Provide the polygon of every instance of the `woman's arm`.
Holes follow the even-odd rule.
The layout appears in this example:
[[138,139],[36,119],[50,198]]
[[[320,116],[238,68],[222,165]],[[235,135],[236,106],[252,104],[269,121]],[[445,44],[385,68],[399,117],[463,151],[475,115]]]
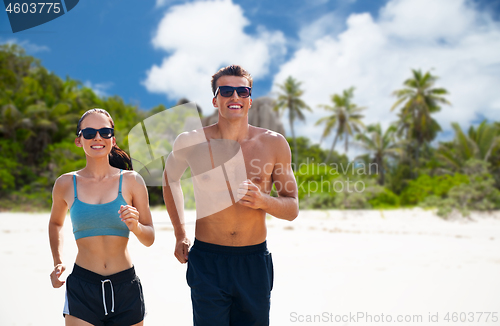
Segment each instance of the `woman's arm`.
[[126,181],[132,195],[132,205],[121,206],[119,211],[122,221],[126,223],[130,231],[134,233],[140,242],[146,246],[150,246],[154,243],[155,237],[155,233],[153,225],[152,218],[149,206],[149,201],[148,192],[143,178],[136,172],[126,173],[124,177],[128,180]]
[[58,279],[65,270],[65,266],[62,260],[63,234],[63,226],[68,208],[65,198],[65,194],[68,188],[68,175],[64,175],[59,178],[55,182],[52,194],[53,201],[48,228],[50,245],[52,253],[54,265],[54,269],[50,275],[53,288],[60,288],[65,282]]

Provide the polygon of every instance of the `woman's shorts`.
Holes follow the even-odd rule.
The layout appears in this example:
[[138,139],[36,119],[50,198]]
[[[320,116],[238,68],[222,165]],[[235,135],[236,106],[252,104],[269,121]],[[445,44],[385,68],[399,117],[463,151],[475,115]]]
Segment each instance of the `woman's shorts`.
[[97,326],[104,326],[117,325],[124,326],[137,324],[143,320],[145,315],[145,307],[142,288],[139,277],[135,274],[134,267],[112,275],[103,276],[83,268],[75,264],[72,272],[68,277],[66,281],[66,300],[63,314],[76,317]]

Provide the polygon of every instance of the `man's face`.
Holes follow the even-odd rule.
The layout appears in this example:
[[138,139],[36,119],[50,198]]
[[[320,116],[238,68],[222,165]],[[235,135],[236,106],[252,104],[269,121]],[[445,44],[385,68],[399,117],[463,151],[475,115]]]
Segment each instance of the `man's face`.
[[[235,90],[230,97],[224,97],[220,95],[220,92],[217,93],[217,96],[213,98],[213,103],[214,107],[218,108],[221,116],[225,118],[230,120],[243,117],[247,115],[252,103],[251,97],[245,98],[240,98]],[[228,86],[237,87],[241,86],[250,87],[249,82],[246,78],[242,77],[234,76],[221,76],[217,81],[217,87],[222,86]]]

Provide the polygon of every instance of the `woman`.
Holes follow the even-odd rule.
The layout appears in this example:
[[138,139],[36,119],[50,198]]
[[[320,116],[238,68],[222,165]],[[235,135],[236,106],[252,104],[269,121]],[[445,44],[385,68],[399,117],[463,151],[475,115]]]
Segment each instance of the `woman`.
[[[142,179],[132,168],[130,157],[116,145],[114,134],[114,122],[107,111],[100,109],[93,109],[84,113],[78,123],[75,145],[83,148],[86,156],[86,167],[81,170],[62,175],[56,180],[53,190],[53,202],[49,225],[49,235],[54,264],[54,269],[50,275],[53,287],[59,288],[66,282],[66,301],[63,313],[66,325],[143,325],[145,310],[141,284],[136,274],[127,249],[128,237],[131,231],[143,245],[150,246],[154,241],[154,232],[146,187]],[[62,246],[63,224],[69,207],[78,251],[73,271],[65,281],[59,280],[65,269],[62,259]]]

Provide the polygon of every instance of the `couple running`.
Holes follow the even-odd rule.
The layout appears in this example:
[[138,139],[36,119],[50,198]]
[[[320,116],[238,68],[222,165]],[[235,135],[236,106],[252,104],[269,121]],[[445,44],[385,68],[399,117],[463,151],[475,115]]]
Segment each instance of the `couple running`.
[[[203,142],[199,141],[200,130],[183,133],[178,136],[167,159],[164,175],[163,197],[174,228],[176,242],[174,255],[182,263],[188,263],[187,280],[191,290],[194,325],[269,325],[270,294],[273,283],[272,258],[266,247],[266,214],[292,221],[298,214],[297,188],[292,169],[290,149],[284,137],[274,132],[248,125],[248,113],[252,102],[251,98],[252,76],[240,66],[232,65],[221,69],[212,78],[213,104],[218,110],[219,122],[203,129]],[[49,234],[54,264],[51,276],[52,285],[57,288],[66,283],[66,301],[63,312],[66,325],[143,325],[145,308],[141,283],[135,273],[127,248],[129,233],[134,233],[141,243],[149,247],[154,241],[154,230],[148,202],[147,188],[140,175],[132,171],[131,161],[127,154],[116,146],[113,120],[105,110],[94,109],[86,112],[78,123],[75,144],[85,150],[87,163],[85,169],[63,175],[57,179],[53,191],[53,203],[49,226]],[[197,209],[194,244],[186,237],[180,179],[189,166],[193,179]],[[62,259],[62,227],[69,207],[78,252],[72,272],[65,281],[59,279],[65,268]],[[279,197],[269,196],[274,183]]]

